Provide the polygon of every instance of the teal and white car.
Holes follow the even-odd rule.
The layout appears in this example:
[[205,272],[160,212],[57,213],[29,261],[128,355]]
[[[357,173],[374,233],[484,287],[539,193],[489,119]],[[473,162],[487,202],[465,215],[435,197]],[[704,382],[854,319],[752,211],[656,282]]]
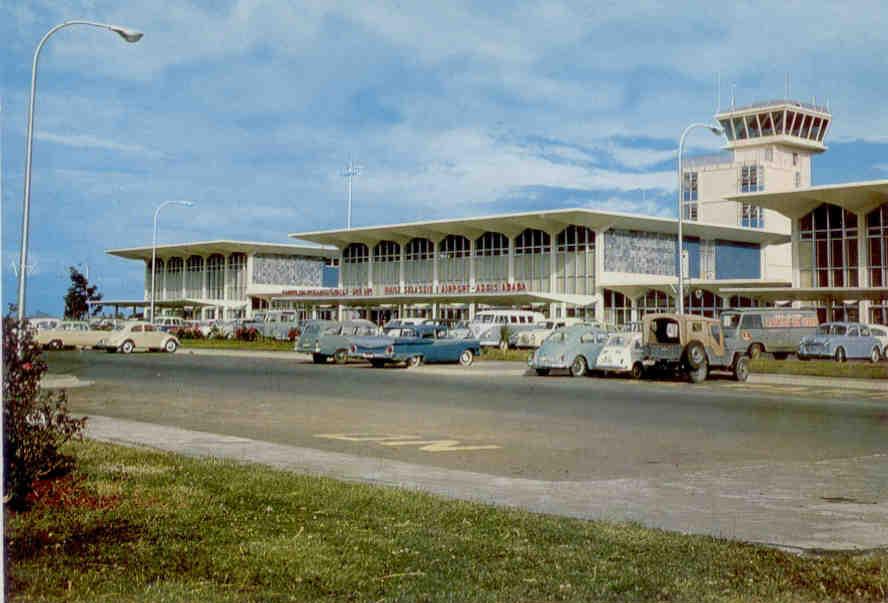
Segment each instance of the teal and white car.
[[598,325],[584,323],[559,329],[552,333],[540,347],[528,357],[528,365],[540,376],[548,375],[553,369],[567,369],[571,376],[578,377],[586,374],[590,368],[596,368],[598,356],[608,338],[608,333]]
[[608,373],[621,373],[630,375],[634,379],[640,379],[644,373],[643,361],[644,355],[641,332],[619,332],[610,336],[598,356],[595,369]]

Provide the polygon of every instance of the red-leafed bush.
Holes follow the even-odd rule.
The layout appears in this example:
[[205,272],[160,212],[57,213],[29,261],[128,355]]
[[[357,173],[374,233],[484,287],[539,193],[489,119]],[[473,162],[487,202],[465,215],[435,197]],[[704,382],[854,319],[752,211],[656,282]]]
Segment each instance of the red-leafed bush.
[[241,341],[252,342],[256,341],[259,337],[259,332],[255,327],[251,327],[247,328],[241,327],[236,330],[235,334],[235,338]]
[[173,333],[179,340],[188,340],[203,339],[204,337],[202,332],[198,326],[184,326],[178,328],[173,331]]
[[294,342],[300,337],[301,333],[300,328],[296,327],[289,330],[287,338],[290,342]]
[[28,496],[32,491],[36,480],[61,475],[73,469],[73,459],[59,451],[67,441],[81,438],[86,419],[75,419],[68,414],[65,391],[56,392],[40,391],[39,384],[47,368],[39,345],[35,341],[29,328],[20,328],[17,320],[7,316],[3,321],[3,429],[5,502],[15,509],[25,509],[28,504]]

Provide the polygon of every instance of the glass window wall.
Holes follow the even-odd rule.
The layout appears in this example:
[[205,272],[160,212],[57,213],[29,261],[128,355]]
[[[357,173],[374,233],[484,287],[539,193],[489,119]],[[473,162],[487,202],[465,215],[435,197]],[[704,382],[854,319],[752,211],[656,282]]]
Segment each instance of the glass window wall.
[[858,287],[858,272],[859,264],[857,243],[858,233],[857,218],[855,214],[835,205],[823,204],[801,219],[799,249],[800,284],[803,287]]

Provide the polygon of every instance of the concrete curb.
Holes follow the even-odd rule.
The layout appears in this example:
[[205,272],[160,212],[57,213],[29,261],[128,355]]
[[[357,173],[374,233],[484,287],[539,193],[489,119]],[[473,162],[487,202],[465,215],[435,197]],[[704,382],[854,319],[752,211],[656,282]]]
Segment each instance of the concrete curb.
[[263,464],[276,468],[358,482],[420,490],[445,497],[525,509],[529,511],[583,518],[616,521],[636,521],[645,525],[680,532],[712,535],[797,550],[867,550],[888,545],[888,501],[875,499],[828,502],[821,487],[825,476],[844,472],[861,476],[845,484],[855,491],[870,492],[872,478],[884,471],[885,455],[807,462],[776,462],[721,467],[705,471],[669,472],[655,478],[626,478],[579,481],[549,481],[499,476],[273,443],[94,415],[87,421],[87,437],[115,444],[144,446],[194,457],[210,457]]
[[872,379],[832,378],[785,374],[754,373],[749,376],[748,382],[752,384],[763,384],[786,385],[814,387],[818,388],[867,390],[888,392],[888,380]]
[[94,381],[82,380],[73,375],[45,375],[38,386],[42,389],[68,389],[92,386]]

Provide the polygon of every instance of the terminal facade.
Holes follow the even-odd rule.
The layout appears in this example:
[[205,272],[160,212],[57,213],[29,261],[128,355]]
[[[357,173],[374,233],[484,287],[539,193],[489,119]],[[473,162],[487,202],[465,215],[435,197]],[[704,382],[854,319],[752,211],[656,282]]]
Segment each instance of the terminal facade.
[[[678,267],[677,220],[579,208],[296,233],[289,236],[315,245],[293,245],[275,261],[289,277],[257,281],[270,252],[246,247],[219,259],[211,254],[192,254],[184,244],[160,255],[167,284],[159,292],[172,308],[188,308],[187,299],[200,300],[199,314],[204,317],[242,317],[264,308],[296,311],[307,317],[363,316],[379,322],[405,316],[469,320],[480,308],[519,307],[541,311],[552,317],[577,316],[618,324],[639,320],[645,313],[675,309]],[[714,116],[725,130],[726,148],[716,155],[684,160],[682,210],[684,218],[685,309],[712,317],[729,308],[779,304],[812,305],[820,309],[821,321],[830,318],[888,323],[888,181],[821,187],[811,186],[812,158],[823,151],[832,116],[825,107],[783,100],[732,108]],[[143,259],[150,273],[150,247],[108,252],[119,256]],[[226,280],[220,285],[211,274],[221,272]],[[201,255],[201,269],[192,255]]]

